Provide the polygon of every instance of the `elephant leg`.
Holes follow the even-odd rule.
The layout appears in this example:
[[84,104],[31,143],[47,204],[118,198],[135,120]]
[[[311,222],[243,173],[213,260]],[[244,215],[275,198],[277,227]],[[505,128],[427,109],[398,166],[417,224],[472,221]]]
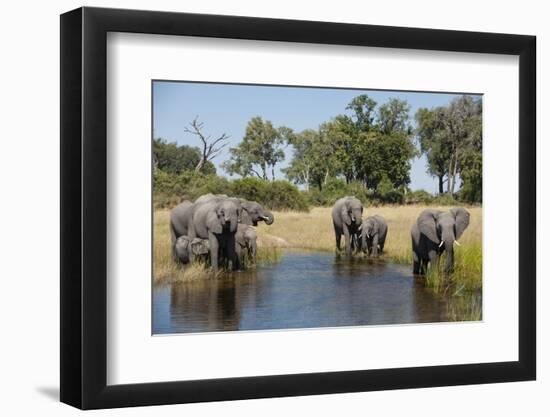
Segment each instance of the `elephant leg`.
[[414,250],[413,253],[413,274],[420,274],[421,268],[421,261],[418,255]]
[[232,264],[231,265],[231,270],[237,270],[238,266],[237,264],[236,251],[236,247],[235,234],[230,234],[228,235],[226,243],[227,243],[226,250],[228,263]]
[[374,257],[378,257],[378,236],[376,233],[374,237],[373,236],[372,249],[372,253]]
[[342,234],[339,230],[335,230],[335,234],[336,246],[337,252],[340,252],[341,250],[341,240]]
[[235,253],[237,265],[237,269],[240,270],[244,270],[245,268],[245,251],[239,244],[235,244]]
[[220,251],[219,243],[217,238],[213,233],[209,233],[210,256],[211,260],[211,266],[214,271],[217,271],[219,266],[219,249]]
[[345,252],[346,256],[351,256],[351,238],[349,230],[345,225],[344,228],[344,234],[345,248]]

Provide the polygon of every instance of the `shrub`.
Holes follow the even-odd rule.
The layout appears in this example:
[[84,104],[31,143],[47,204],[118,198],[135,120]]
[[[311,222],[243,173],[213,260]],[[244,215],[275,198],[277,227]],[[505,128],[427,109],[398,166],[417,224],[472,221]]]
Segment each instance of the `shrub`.
[[376,195],[381,201],[385,203],[396,204],[402,204],[404,197],[403,192],[395,188],[393,184],[385,174],[377,186],[376,191]]
[[190,171],[185,171],[179,174],[166,172],[157,168],[153,177],[153,200],[155,208],[171,208],[178,204],[185,199],[194,200],[200,196],[208,193],[229,195],[259,202],[267,208],[276,210],[287,209],[301,211],[308,211],[308,206],[306,198],[294,185],[285,180],[269,181],[250,177],[232,181],[215,175],[206,175]]
[[162,170],[158,169],[154,172],[153,179],[153,200],[155,208],[169,208],[174,206],[185,199],[194,199],[205,193],[226,194],[231,191],[231,184],[227,179],[213,175],[206,175],[192,171],[185,171],[179,174],[166,172]]
[[361,200],[365,204],[369,204],[373,202],[373,193],[368,190],[359,182],[354,182],[346,183],[344,180],[336,178],[329,178],[322,189],[315,187],[304,193],[309,204],[313,206],[331,206],[340,198],[347,196],[354,196]]
[[433,198],[432,203],[432,204],[437,205],[450,206],[460,204],[458,200],[453,196],[446,193],[437,196]]
[[270,209],[276,210],[287,209],[301,211],[308,211],[308,206],[307,201],[304,195],[293,185],[287,181],[283,180],[269,181],[250,177],[239,179],[232,181],[231,186],[232,190],[229,194],[235,196],[258,202]]
[[405,204],[422,204],[427,205],[432,203],[434,196],[425,190],[421,189],[422,190],[418,190],[410,192],[405,195],[404,200]]

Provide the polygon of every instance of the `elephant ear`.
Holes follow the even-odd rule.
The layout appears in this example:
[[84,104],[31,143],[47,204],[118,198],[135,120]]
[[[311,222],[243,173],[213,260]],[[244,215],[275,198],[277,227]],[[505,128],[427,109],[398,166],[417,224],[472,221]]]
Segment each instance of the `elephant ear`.
[[417,220],[417,225],[421,233],[423,234],[434,243],[439,244],[440,240],[437,231],[437,218],[442,211],[426,209],[419,216]]
[[344,203],[342,207],[341,212],[342,219],[347,226],[351,225],[351,218],[348,212],[348,207],[346,203]]
[[457,240],[461,237],[464,232],[469,225],[470,219],[470,213],[466,209],[462,208],[454,208],[449,211],[454,215],[455,219],[455,236]]
[[210,232],[217,234],[221,234],[223,231],[222,225],[219,217],[218,210],[219,209],[215,209],[210,212],[207,216],[206,220],[206,224]]
[[190,242],[188,237],[186,236],[180,236],[182,237],[178,238],[177,243],[183,245],[183,247],[186,251],[188,249]]

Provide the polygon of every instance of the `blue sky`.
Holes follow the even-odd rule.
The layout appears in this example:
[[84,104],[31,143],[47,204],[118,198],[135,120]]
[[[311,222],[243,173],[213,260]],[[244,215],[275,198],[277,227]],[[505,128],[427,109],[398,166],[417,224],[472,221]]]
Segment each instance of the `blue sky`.
[[[457,94],[403,92],[397,91],[362,90],[245,85],[155,81],[153,85],[153,120],[154,138],[161,137],[169,141],[194,146],[201,144],[197,137],[183,131],[197,115],[204,124],[204,133],[217,137],[223,133],[228,134],[230,144],[213,162],[217,168],[218,175],[229,176],[220,167],[221,163],[229,158],[228,148],[236,146],[243,138],[247,123],[252,117],[260,115],[264,120],[270,120],[276,127],[287,126],[297,132],[310,128],[315,129],[321,124],[339,114],[347,113],[345,107],[356,95],[367,94],[380,105],[393,97],[406,100],[411,107],[411,122],[414,127],[414,114],[420,108],[447,105]],[[422,188],[430,192],[437,192],[437,181],[426,173],[426,160],[422,157],[414,160],[412,164],[410,187],[414,190]],[[285,178],[280,169],[286,166],[292,156],[292,149],[288,147],[285,151],[285,161],[276,167],[276,178]]]

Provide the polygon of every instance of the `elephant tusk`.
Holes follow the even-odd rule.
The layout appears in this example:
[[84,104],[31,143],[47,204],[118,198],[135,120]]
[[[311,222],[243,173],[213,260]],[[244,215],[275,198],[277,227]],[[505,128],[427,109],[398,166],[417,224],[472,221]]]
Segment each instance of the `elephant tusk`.
[[461,245],[458,241],[454,240],[454,242],[457,246],[461,246]]
[[445,241],[441,241],[439,245],[439,249],[440,248],[443,246],[444,242]]
[[268,219],[269,221],[269,217],[265,216],[262,216],[262,219],[267,221]]

